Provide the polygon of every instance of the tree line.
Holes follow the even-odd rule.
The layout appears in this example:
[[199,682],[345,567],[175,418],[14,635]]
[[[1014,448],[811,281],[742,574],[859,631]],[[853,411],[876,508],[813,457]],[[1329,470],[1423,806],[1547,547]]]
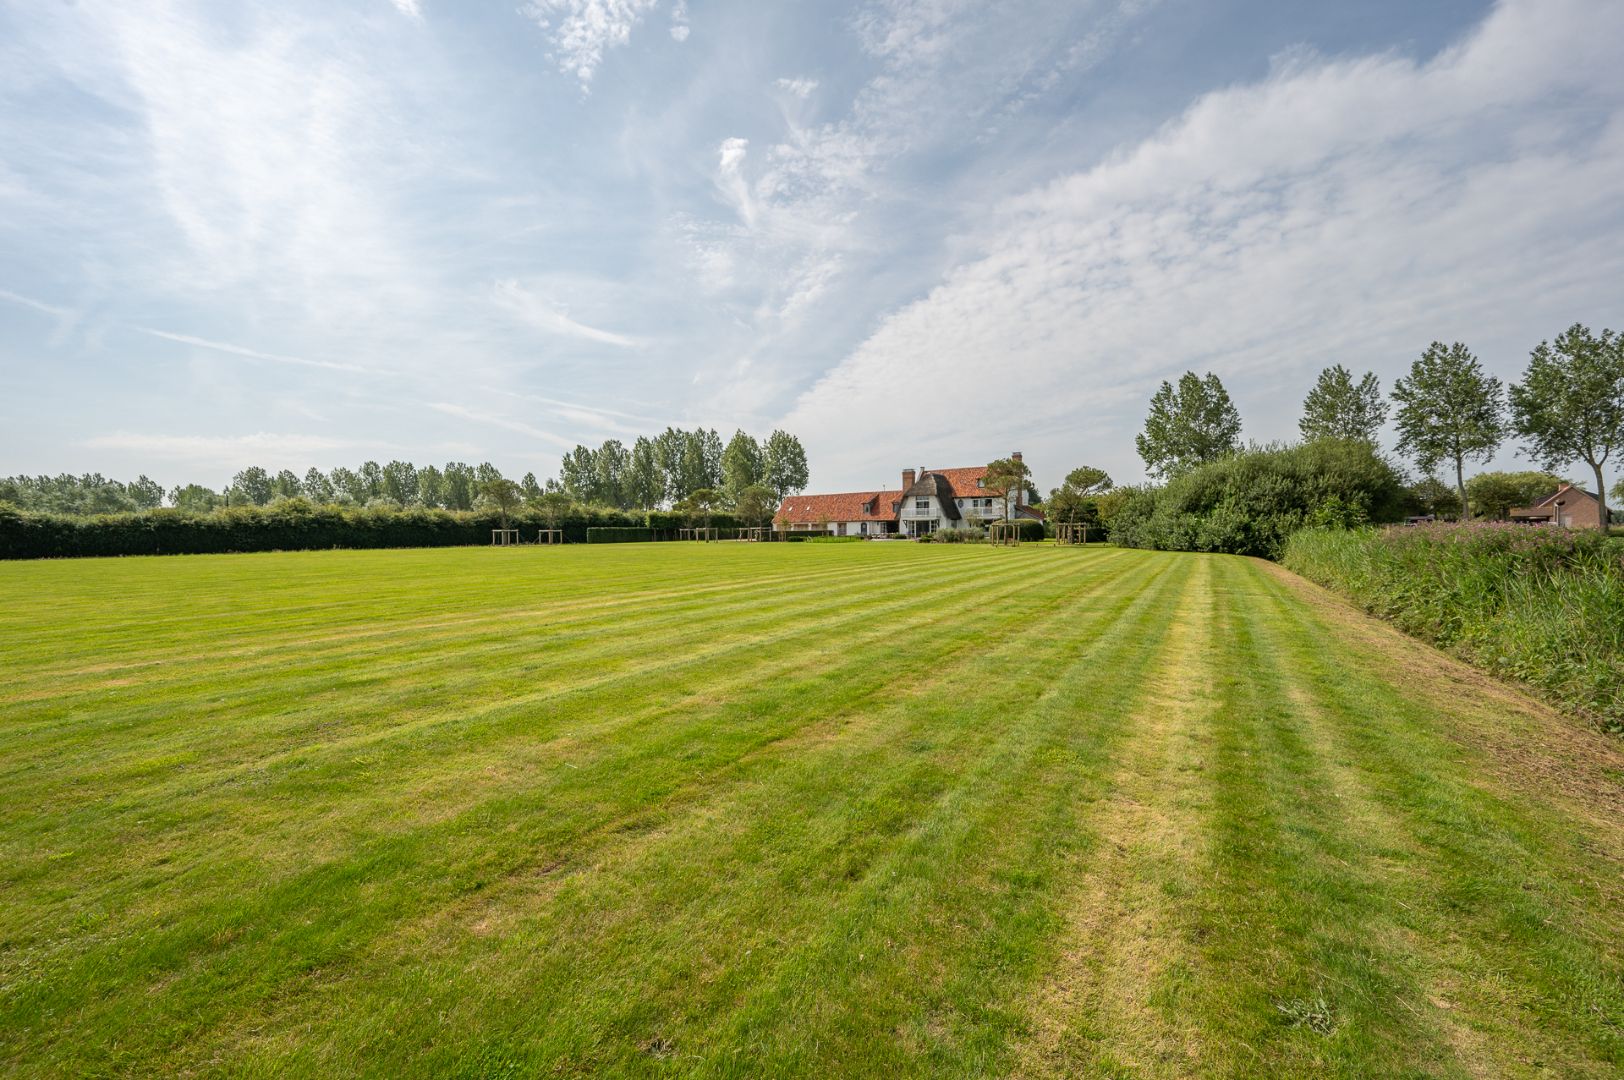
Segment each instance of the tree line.
[[[1471,517],[1472,508],[1501,513],[1547,493],[1559,482],[1553,472],[1582,461],[1591,468],[1604,522],[1608,519],[1604,467],[1624,445],[1624,336],[1604,328],[1599,335],[1579,323],[1533,349],[1521,380],[1508,387],[1485,371],[1466,344],[1432,342],[1385,398],[1374,372],[1357,377],[1341,364],[1324,369],[1305,399],[1299,429],[1304,440],[1339,439],[1379,445],[1379,435],[1391,412],[1398,435],[1397,450],[1423,474],[1411,491],[1420,502],[1442,510],[1452,501],[1463,517]],[[1151,475],[1164,481],[1241,451],[1241,418],[1217,375],[1188,372],[1175,384],[1164,381],[1151,399],[1150,412],[1135,444]],[[1547,472],[1483,474],[1470,483],[1464,474],[1467,462],[1489,460],[1508,438],[1520,439],[1522,451]],[[1441,466],[1452,469],[1453,499],[1435,475]],[[1624,501],[1624,484],[1611,494]]]
[[626,511],[676,507],[744,511],[758,517],[762,506],[804,490],[810,476],[804,448],[796,436],[777,429],[760,442],[739,430],[725,446],[715,430],[669,428],[657,437],[638,437],[630,448],[612,438],[595,449],[579,445],[564,457],[558,478],[541,483],[531,471],[515,482],[488,461],[475,465],[457,461],[419,467],[408,461],[363,462],[356,468],[269,471],[256,465],[240,470],[221,490],[190,482],[167,491],[145,476],[126,484],[97,474],[0,478],[0,501],[28,511],[72,515],[140,512],[168,505],[198,514],[238,506],[265,506],[300,497],[314,504],[377,509],[438,509],[468,511],[497,502],[511,504],[574,503]]

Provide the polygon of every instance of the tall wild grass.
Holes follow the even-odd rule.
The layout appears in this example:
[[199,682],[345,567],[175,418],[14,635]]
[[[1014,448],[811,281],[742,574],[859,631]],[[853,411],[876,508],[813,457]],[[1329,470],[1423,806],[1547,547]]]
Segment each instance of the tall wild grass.
[[1606,729],[1624,733],[1624,541],[1589,532],[1510,524],[1486,523],[1372,530],[1307,529],[1290,538],[1280,561],[1297,573],[1344,594],[1368,610],[1493,672],[1532,684],[1563,705],[1593,717]]

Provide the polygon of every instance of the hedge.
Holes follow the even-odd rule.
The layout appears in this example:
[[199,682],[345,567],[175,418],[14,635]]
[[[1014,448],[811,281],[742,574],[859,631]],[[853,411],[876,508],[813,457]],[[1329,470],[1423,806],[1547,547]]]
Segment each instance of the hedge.
[[[485,511],[459,512],[413,508],[402,510],[369,510],[313,505],[299,498],[264,507],[238,507],[201,514],[171,509],[86,517],[28,513],[0,503],[0,559],[293,550],[470,546],[490,544],[491,530],[501,527],[500,515]],[[522,540],[533,543],[542,527],[558,527],[566,542],[585,543],[590,527],[641,528],[641,516],[608,509],[573,513],[551,525],[529,510],[509,515],[509,526],[520,530]]]
[[[647,512],[644,523],[646,527],[657,532],[670,532],[684,528],[701,527],[707,525],[707,520],[703,515],[680,511],[665,511],[653,510]],[[708,527],[720,530],[733,530],[741,527],[741,523],[734,514],[716,511],[708,516]]]
[[589,527],[586,531],[586,543],[597,543],[649,542],[654,540],[654,534],[651,529],[644,527]]

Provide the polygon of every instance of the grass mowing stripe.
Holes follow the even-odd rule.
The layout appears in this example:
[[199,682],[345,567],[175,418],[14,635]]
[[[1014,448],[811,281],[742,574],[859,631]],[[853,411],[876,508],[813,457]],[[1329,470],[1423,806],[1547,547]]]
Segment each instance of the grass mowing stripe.
[[[1566,1075],[1610,1075],[1624,1060],[1624,930],[1616,899],[1617,863],[1583,840],[1589,830],[1525,795],[1496,791],[1473,778],[1485,769],[1437,732],[1434,708],[1365,673],[1392,664],[1392,657],[1369,653],[1332,669],[1323,658],[1347,655],[1350,642],[1272,578],[1267,588],[1291,624],[1281,644],[1323,702],[1339,745],[1366,791],[1401,837],[1402,858],[1412,871],[1389,886],[1402,898],[1396,917],[1405,924],[1411,954],[1430,985],[1411,1007],[1451,1034],[1464,1069],[1531,1075],[1554,1064]],[[1537,1035],[1506,1039],[1514,1013],[1523,1013]]]
[[1210,755],[1213,672],[1207,662],[1213,645],[1213,559],[1192,559],[1192,580],[1170,617],[1154,663],[1121,695],[1127,733],[1113,757],[1099,798],[1089,802],[1075,829],[1091,838],[1075,859],[1066,891],[1056,959],[1024,1003],[1026,1025],[1015,1052],[1016,1073],[1023,1076],[1179,1075],[1189,1070],[1200,1041],[1199,1025],[1176,1004],[1190,949],[1181,903],[1194,891],[1205,846],[1200,826],[1209,799],[1200,776]]
[[[643,958],[671,956],[696,931],[690,920],[770,927],[789,910],[802,919],[828,918],[824,909],[839,910],[839,895],[858,888],[876,873],[874,859],[907,833],[909,817],[940,805],[944,752],[979,761],[973,748],[998,737],[998,729],[967,721],[956,707],[962,693],[951,683],[888,708],[897,719],[863,725],[863,732],[885,736],[859,759],[842,758],[840,764],[819,761],[850,746],[850,732],[791,759],[800,781],[794,790],[745,788],[770,801],[745,813],[707,802],[705,811],[661,832],[656,846],[634,845],[628,852],[638,858],[631,871],[653,858],[692,870],[694,859],[736,871],[726,883],[712,874],[631,873],[595,864],[587,895],[578,899],[576,918],[590,920],[590,927],[549,925],[532,931],[536,943],[583,938],[584,952],[555,958],[556,977],[528,971],[509,971],[496,960],[499,955],[530,955],[529,939],[502,945],[486,975],[497,980],[520,978],[526,1004],[548,1016],[546,1028],[573,1032],[578,1043],[555,1050],[569,1056],[578,1070],[613,1066],[586,1049],[620,1026],[634,1025],[659,988],[687,997],[682,1023],[666,1026],[664,1038],[681,1045],[699,1045],[693,1033],[713,1026],[704,1012],[698,1014],[683,972],[602,970],[605,959],[631,965]],[[547,997],[537,998],[535,987],[549,987],[578,1013],[585,980],[604,981],[602,1027],[578,1027],[547,1013]],[[836,831],[808,850],[803,834],[788,822],[808,813]],[[648,907],[663,913],[657,936],[649,934],[648,912],[626,909],[626,892],[652,889]],[[880,783],[861,792],[860,810],[853,811],[843,776],[876,776]],[[723,822],[756,821],[749,833],[717,851],[718,839],[734,840]],[[777,896],[784,875],[796,875],[799,899]],[[1002,667],[1001,657],[973,660],[968,675]],[[464,1013],[490,1010],[490,999],[476,994],[465,1000]],[[615,921],[607,925],[591,914],[614,897]],[[714,997],[725,1008],[737,990],[719,980]],[[704,882],[702,892],[669,893],[663,885]],[[894,767],[879,767],[872,754],[902,755]],[[736,910],[741,902],[757,898],[772,910]],[[760,867],[764,878],[753,881],[749,870],[740,877],[738,867]],[[609,931],[636,937],[625,942],[603,937]],[[755,956],[765,958],[779,951],[763,944]],[[870,823],[862,833],[850,834],[854,821]],[[1101,620],[1100,632],[1117,627],[1116,619]],[[713,907],[718,901],[733,909],[719,917]],[[914,749],[920,737],[932,743],[927,752]],[[623,987],[638,986],[637,996],[628,1000]],[[879,819],[886,823],[876,837],[869,832]],[[1020,636],[1042,636],[1042,628],[1032,627]],[[781,852],[777,857],[765,855],[758,844]],[[377,989],[384,999],[394,992],[384,984]],[[794,865],[783,862],[791,850],[798,853]],[[1011,642],[1010,651],[1023,656],[1026,649]],[[1144,601],[1130,592],[1119,602]],[[686,855],[671,851],[692,844]],[[436,1060],[437,1070],[454,1063]]]
[[[325,888],[306,887],[304,891],[311,894],[309,895],[325,895],[326,891]],[[338,867],[339,870],[345,870],[349,867]]]
[[[309,773],[311,765],[317,766],[315,773],[306,777],[306,781],[323,784],[340,779],[313,759],[320,758],[338,762],[339,768],[366,769],[370,765],[348,756],[355,747],[342,741],[329,741],[300,751],[295,755],[307,760],[288,762],[289,766]],[[730,672],[724,679],[720,671],[695,670],[694,676],[702,685],[704,694],[713,696],[733,683],[779,674],[775,672],[747,668]],[[205,771],[193,781],[190,773],[177,774],[188,786],[178,788],[173,781],[162,785],[161,798],[172,805],[179,799],[200,794],[223,782],[215,771]],[[469,737],[479,729],[471,721],[478,715],[491,713],[494,708],[462,710],[454,716],[455,726],[448,733],[457,743],[466,745]],[[539,697],[499,699],[501,712],[512,713],[524,722],[526,705],[541,705],[553,694]],[[255,789],[271,785],[269,794],[276,794],[272,772],[278,763],[275,754],[264,756],[253,765],[256,775],[264,778],[254,784]],[[570,713],[560,712],[546,718],[548,723],[541,728],[525,721],[522,734],[525,739],[534,740],[547,728],[557,729],[570,721]],[[435,742],[417,750],[435,770],[442,770],[447,763],[443,754],[456,748]],[[396,741],[414,733],[408,724],[398,719],[372,737]],[[567,695],[570,702],[589,705],[593,695],[604,686],[571,687]],[[854,646],[885,633],[884,627],[874,627],[853,638],[848,644]],[[131,798],[130,813],[142,813],[152,798],[135,793]],[[395,747],[391,760],[392,771],[399,777],[408,761]],[[951,605],[936,606],[933,621],[944,622],[950,617]],[[86,806],[79,811],[83,815],[104,815],[108,808]],[[660,682],[669,684],[673,673],[669,666],[655,673]],[[758,639],[753,650],[757,661],[767,654]],[[681,702],[656,709],[655,713],[686,707]],[[999,592],[989,592],[983,587],[982,594],[996,600],[1001,598]],[[288,796],[301,797],[309,793],[300,790],[285,792]],[[638,714],[621,714],[620,720],[635,720]],[[820,624],[825,631],[836,629],[835,624]],[[637,687],[620,686],[622,692],[632,691]],[[1024,587],[1029,589],[1037,579],[1029,579]],[[76,801],[84,799],[84,791],[76,793]],[[398,707],[391,705],[391,715],[398,713]],[[165,825],[172,828],[174,823],[168,820]],[[665,686],[668,697],[671,687]]]

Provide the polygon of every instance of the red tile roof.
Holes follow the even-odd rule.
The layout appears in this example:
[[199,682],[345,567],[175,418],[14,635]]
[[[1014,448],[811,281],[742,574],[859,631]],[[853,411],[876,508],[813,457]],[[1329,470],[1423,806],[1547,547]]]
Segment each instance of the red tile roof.
[[895,503],[903,497],[900,490],[812,495],[793,495],[782,501],[775,519],[791,523],[803,523],[869,521],[896,521]]
[[997,489],[979,487],[978,482],[984,478],[988,470],[986,466],[975,467],[925,470],[944,477],[952,488],[955,498],[995,496],[1002,493]]

